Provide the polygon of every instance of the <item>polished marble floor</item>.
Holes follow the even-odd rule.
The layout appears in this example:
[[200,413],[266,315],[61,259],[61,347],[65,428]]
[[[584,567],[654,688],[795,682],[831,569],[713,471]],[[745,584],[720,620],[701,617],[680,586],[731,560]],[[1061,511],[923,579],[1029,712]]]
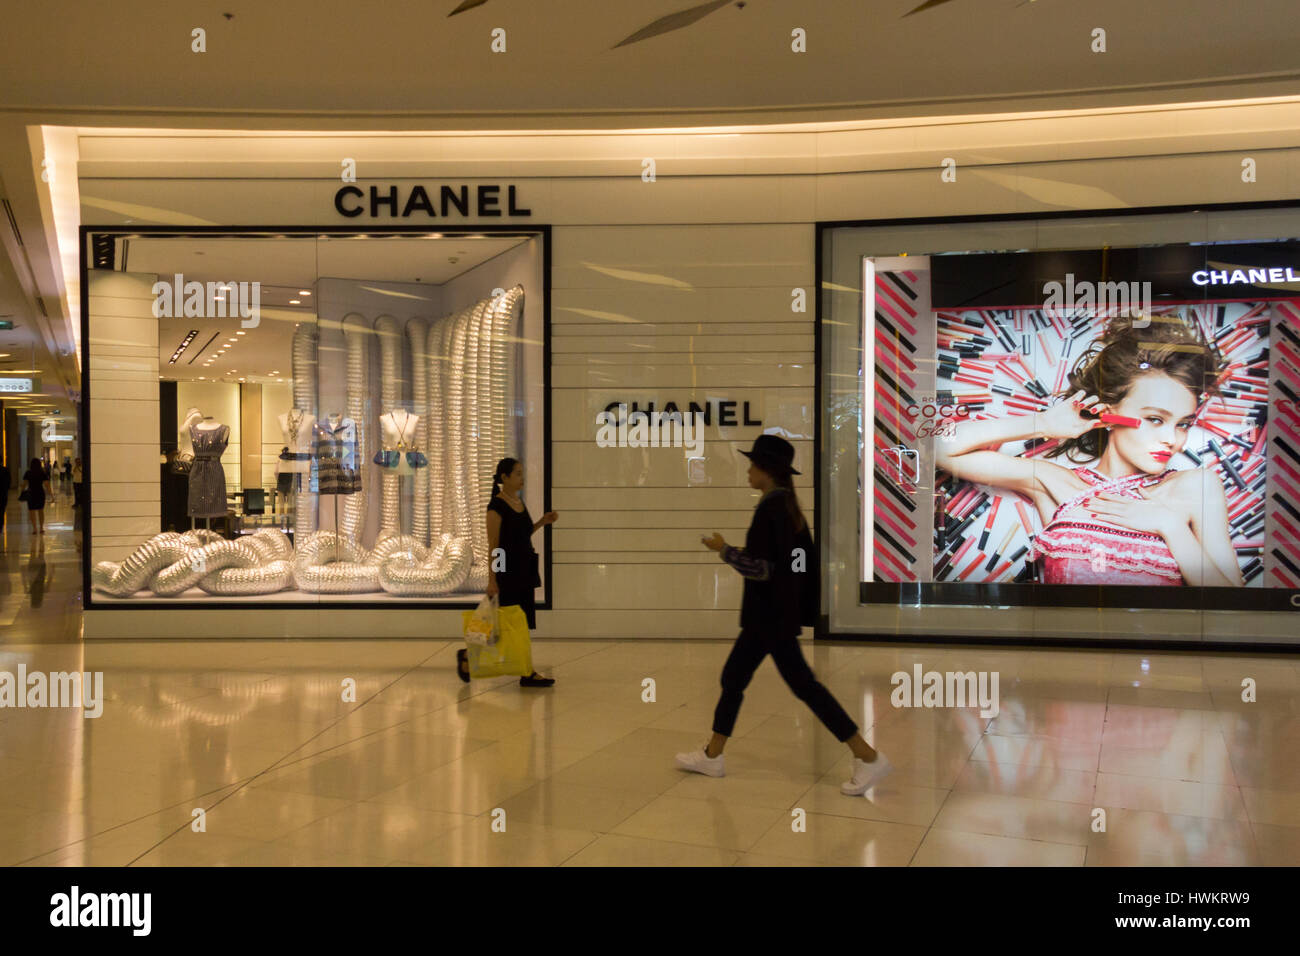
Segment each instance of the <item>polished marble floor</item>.
[[[0,863],[11,865],[816,865],[955,866],[1293,865],[1300,862],[1300,657],[980,648],[808,646],[813,668],[899,769],[864,798],[841,796],[850,756],[788,691],[768,661],[750,686],[721,780],[675,770],[672,756],[705,740],[728,642],[538,641],[534,659],[559,681],[551,690],[524,690],[508,678],[465,686],[454,677],[454,641],[208,641],[81,644],[78,547],[66,497],[49,508],[47,535],[34,540],[11,496],[0,564],[0,671],[104,671],[104,710],[96,720],[70,710],[0,708]],[[889,676],[918,662],[927,670],[999,671],[1000,713],[990,720],[973,709],[895,709]],[[1242,677],[1257,681],[1257,702],[1241,701]],[[645,677],[656,679],[656,701],[642,701]],[[342,701],[346,678],[356,680],[356,703]]]

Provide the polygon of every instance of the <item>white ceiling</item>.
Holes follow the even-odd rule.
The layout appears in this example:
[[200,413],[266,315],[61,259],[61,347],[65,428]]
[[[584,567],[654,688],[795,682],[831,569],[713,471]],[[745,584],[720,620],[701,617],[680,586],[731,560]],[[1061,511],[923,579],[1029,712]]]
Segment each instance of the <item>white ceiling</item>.
[[[940,103],[948,113],[990,98],[1064,102],[1067,98],[1126,90],[1167,101],[1176,88],[1238,87],[1300,78],[1300,25],[1295,0],[1140,2],[1130,0],[953,0],[911,15],[922,0],[753,0],[721,6],[684,28],[620,48],[615,45],[662,16],[700,5],[700,0],[550,0],[494,0],[450,18],[459,0],[426,0],[420,3],[358,3],[353,0],[277,0],[273,3],[182,4],[164,0],[134,0],[129,4],[9,3],[0,44],[2,103],[58,109],[164,110],[190,116],[205,113],[361,113],[379,119],[407,114],[496,115],[496,126],[530,125],[532,116],[575,114],[796,109],[906,105],[911,115]],[[792,30],[806,31],[806,53],[792,53]],[[1092,30],[1106,30],[1106,53],[1092,52]],[[206,30],[206,52],[192,52],[193,29]],[[505,30],[506,51],[492,52],[492,30]],[[1268,94],[1237,89],[1236,96]]]
[[441,284],[524,242],[525,238],[388,238],[378,237],[358,238],[318,237],[277,239],[227,238],[155,238],[143,237],[120,239],[116,267],[123,271],[171,275],[178,272],[200,280],[261,281],[265,286],[309,288],[318,277]]

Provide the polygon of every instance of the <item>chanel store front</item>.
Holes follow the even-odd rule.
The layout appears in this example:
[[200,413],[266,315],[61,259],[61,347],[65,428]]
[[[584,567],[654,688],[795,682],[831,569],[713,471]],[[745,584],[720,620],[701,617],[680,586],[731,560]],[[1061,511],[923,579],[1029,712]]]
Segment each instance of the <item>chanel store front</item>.
[[[80,301],[89,507],[84,568],[87,637],[455,637],[484,590],[488,555],[484,516],[498,459],[520,459],[529,513],[560,516],[538,532],[540,638],[731,638],[736,629],[742,581],[699,541],[714,530],[739,545],[756,502],[741,451],[766,432],[795,446],[796,488],[818,537],[822,592],[820,636],[848,639],[1294,643],[1300,577],[1296,395],[1300,380],[1300,221],[1284,176],[1242,181],[1240,152],[1267,135],[1273,163],[1300,162],[1300,108],[1239,104],[1145,111],[1139,140],[1121,111],[693,130],[361,133],[47,129],[75,162],[69,285]],[[1202,141],[1192,128],[1233,129],[1231,140]]]

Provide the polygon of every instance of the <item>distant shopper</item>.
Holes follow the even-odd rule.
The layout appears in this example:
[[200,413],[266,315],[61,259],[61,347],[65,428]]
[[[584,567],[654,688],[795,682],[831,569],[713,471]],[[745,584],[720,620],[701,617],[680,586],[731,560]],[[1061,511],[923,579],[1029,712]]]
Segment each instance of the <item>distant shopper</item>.
[[[808,667],[798,641],[801,625],[815,605],[806,599],[805,587],[815,594],[815,575],[800,570],[811,560],[813,541],[792,485],[794,446],[776,435],[761,435],[746,455],[751,461],[748,476],[750,486],[763,493],[748,530],[744,549],[728,546],[719,533],[700,540],[745,578],[741,614],[741,630],[722,672],[722,693],[715,711],[712,738],[698,751],[676,755],[679,768],[716,777],[725,776],[723,750],[734,729],[744,692],[765,656],[771,654],[783,679],[839,741],[847,743],[854,755],[852,779],[840,787],[845,795],[862,795],[893,770],[887,759],[867,744],[854,722]],[[795,549],[803,549],[802,560]]]
[[49,474],[39,458],[33,458],[22,480],[33,534],[44,534],[44,510],[47,494],[51,494]]
[[5,514],[7,510],[7,501],[12,479],[8,466],[0,466],[0,531],[3,531],[5,524]]
[[65,490],[70,490],[70,486],[72,478],[72,464],[70,458],[65,457],[62,467],[62,477]]
[[76,457],[71,473],[74,513],[74,528],[78,531],[84,530],[84,519],[85,515],[84,508],[85,503],[84,496],[84,479],[81,459]]
[[[531,544],[531,536],[542,527],[554,523],[558,517],[557,512],[549,512],[534,523],[520,495],[524,482],[523,465],[517,459],[506,457],[497,464],[493,478],[493,494],[488,506],[486,518],[489,554],[487,596],[497,596],[499,607],[519,606],[524,612],[530,631],[536,628],[535,589],[540,586],[538,557]],[[555,683],[554,678],[546,678],[535,672],[520,679],[520,685],[528,687],[549,687]],[[460,649],[457,655],[459,676],[464,681],[470,681],[467,649]],[[504,571],[494,571],[491,557],[499,547],[504,554]]]

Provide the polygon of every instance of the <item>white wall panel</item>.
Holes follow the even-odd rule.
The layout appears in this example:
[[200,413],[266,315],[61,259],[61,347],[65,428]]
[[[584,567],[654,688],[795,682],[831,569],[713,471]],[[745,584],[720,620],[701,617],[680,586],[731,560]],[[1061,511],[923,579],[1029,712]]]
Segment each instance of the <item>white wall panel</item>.
[[[812,312],[791,312],[792,288],[803,287],[810,303],[814,294],[813,230],[806,224],[558,227],[554,231],[552,374],[552,504],[562,515],[554,530],[555,626],[574,636],[628,636],[731,637],[740,600],[741,578],[701,545],[700,536],[718,529],[732,543],[741,543],[759,496],[747,484],[748,460],[738,453],[766,429],[808,438],[795,440],[797,466],[811,474],[814,382]],[[711,422],[701,430],[703,465],[692,468],[682,448],[604,448],[596,445],[596,414],[615,400],[663,409],[670,400],[687,412],[691,402],[709,406]],[[663,201],[698,201],[693,220],[708,220],[720,206],[700,191],[678,190]],[[719,401],[735,402],[733,425],[722,426]],[[801,476],[797,485],[810,505],[811,485]],[[651,612],[619,619],[620,610]],[[746,401],[750,419],[762,425],[743,425]]]
[[91,536],[90,546],[91,562],[123,559],[131,548],[123,539],[133,537],[135,542],[157,531],[160,513],[158,423],[158,323],[152,312],[154,275],[95,271],[89,274],[89,366],[97,371],[96,380],[114,383],[101,393],[93,384],[88,398],[92,449],[89,465]]

